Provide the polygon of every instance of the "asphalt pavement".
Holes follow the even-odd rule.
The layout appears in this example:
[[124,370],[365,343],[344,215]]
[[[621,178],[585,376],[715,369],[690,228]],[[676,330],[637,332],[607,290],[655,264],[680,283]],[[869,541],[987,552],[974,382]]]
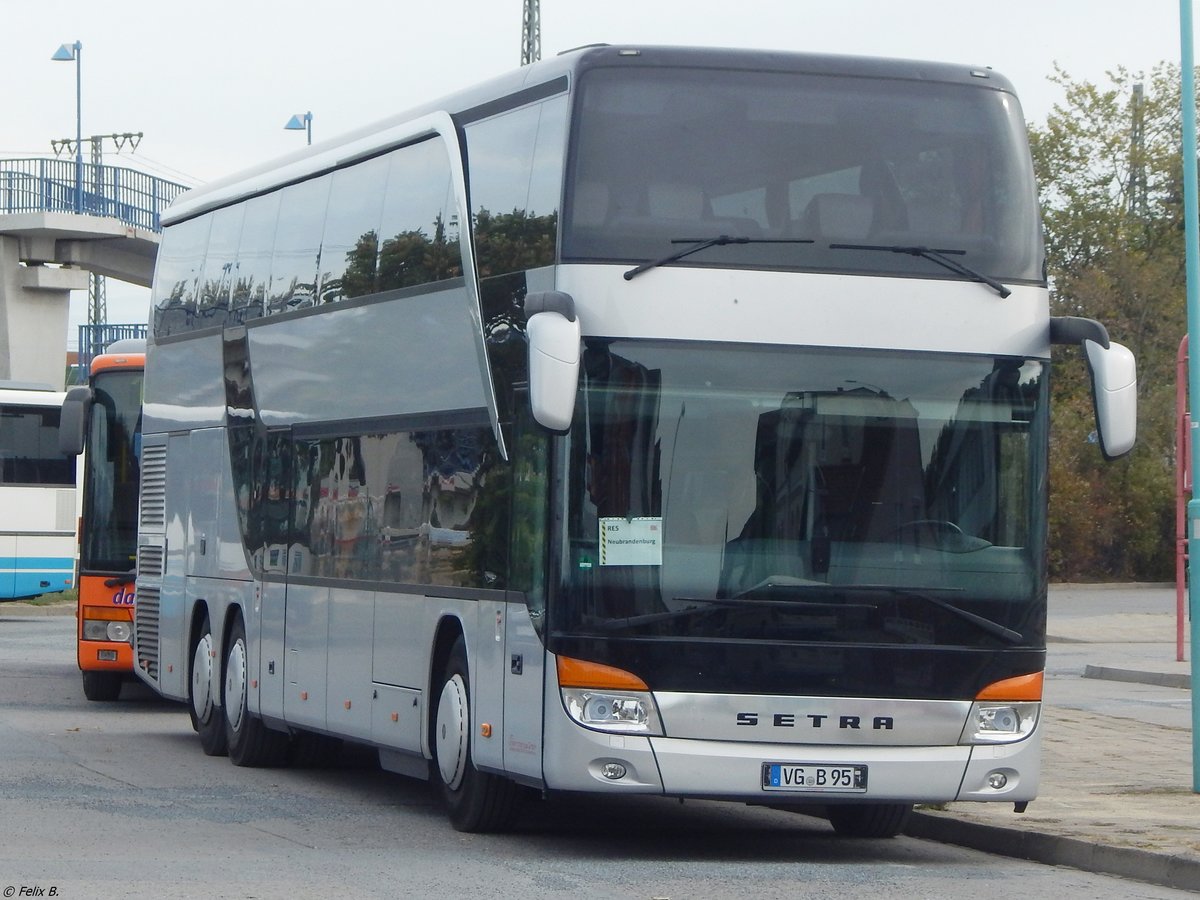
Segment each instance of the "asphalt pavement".
[[[1194,790],[1193,760],[1200,752],[1193,746],[1189,649],[1185,639],[1184,661],[1177,660],[1177,611],[1173,585],[1058,585],[1050,589],[1047,664],[1043,711],[1043,760],[1040,796],[1019,815],[1010,804],[952,803],[941,809],[920,808],[907,827],[907,834],[999,854],[1200,892],[1200,794]],[[4,615],[70,615],[74,607],[10,603],[3,606]]]

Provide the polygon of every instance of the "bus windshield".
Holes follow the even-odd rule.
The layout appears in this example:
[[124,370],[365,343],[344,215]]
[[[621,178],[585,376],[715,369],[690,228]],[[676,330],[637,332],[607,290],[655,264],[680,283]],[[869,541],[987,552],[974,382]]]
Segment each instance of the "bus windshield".
[[1043,638],[1037,612],[1042,570],[1046,379],[1044,363],[1024,359],[839,350],[752,348],[588,339],[575,425],[567,439],[568,497],[561,585],[551,609],[551,629],[561,635],[638,636],[962,647],[1036,647]]
[[92,405],[85,459],[91,473],[84,502],[84,525],[81,536],[80,570],[121,573],[130,571],[135,567],[137,540],[137,519],[140,461],[140,439],[143,374],[141,370],[99,372],[93,379],[94,401]]
[[880,273],[936,278],[966,278],[916,249],[931,250],[991,279],[1042,283],[1042,250],[1033,174],[1017,99],[980,77],[978,85],[792,73],[635,67],[594,69],[582,77],[576,104],[562,246],[563,261],[652,261],[664,259],[687,245],[723,236],[736,239],[713,244],[679,261],[679,265]]

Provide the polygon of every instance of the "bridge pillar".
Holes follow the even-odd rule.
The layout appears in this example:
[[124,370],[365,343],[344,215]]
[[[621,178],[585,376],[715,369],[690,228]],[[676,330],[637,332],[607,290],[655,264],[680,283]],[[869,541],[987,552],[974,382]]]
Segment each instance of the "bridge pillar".
[[62,391],[65,382],[66,360],[65,350],[67,338],[70,290],[87,290],[89,273],[82,269],[22,262],[22,245],[19,237],[0,233],[0,379],[44,383]]

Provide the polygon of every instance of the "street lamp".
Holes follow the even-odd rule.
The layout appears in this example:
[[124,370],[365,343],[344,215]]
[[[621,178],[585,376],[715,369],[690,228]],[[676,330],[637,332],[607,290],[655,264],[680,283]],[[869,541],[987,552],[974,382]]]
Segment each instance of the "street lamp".
[[285,130],[302,130],[307,132],[307,143],[311,146],[312,136],[312,113],[309,111],[302,115],[298,114],[293,115],[284,126]]
[[57,61],[74,61],[76,65],[76,110],[77,127],[76,150],[75,203],[75,213],[82,213],[82,177],[83,171],[82,150],[81,107],[81,42],[77,40],[72,44],[62,44],[50,59]]

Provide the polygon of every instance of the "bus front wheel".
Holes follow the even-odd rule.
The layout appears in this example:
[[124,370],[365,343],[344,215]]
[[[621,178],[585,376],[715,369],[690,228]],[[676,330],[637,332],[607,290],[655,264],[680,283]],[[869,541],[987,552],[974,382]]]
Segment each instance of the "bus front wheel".
[[508,823],[515,809],[518,788],[512,781],[499,776],[479,771],[474,765],[471,754],[471,715],[468,664],[464,639],[460,636],[453,645],[442,672],[431,746],[433,753],[432,775],[440,790],[454,829],[465,832],[483,832],[500,830]]
[[908,820],[913,808],[912,804],[858,804],[832,805],[827,808],[827,816],[835,831],[839,836],[856,838],[892,838],[899,834]]
[[107,671],[82,671],[83,690],[86,698],[90,701],[112,702],[118,699],[122,688],[123,680],[121,674]]
[[198,733],[203,751],[207,756],[223,756],[227,751],[224,722],[217,709],[212,689],[215,652],[209,616],[205,614],[199,630],[199,636],[194,646],[189,684],[189,712],[193,727]]

